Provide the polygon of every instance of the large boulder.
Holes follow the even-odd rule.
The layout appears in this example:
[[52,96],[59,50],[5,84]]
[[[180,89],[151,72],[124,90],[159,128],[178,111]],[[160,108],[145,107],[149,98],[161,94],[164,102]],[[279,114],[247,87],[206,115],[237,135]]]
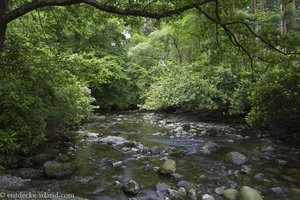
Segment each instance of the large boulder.
[[225,160],[228,162],[230,162],[234,164],[240,165],[246,163],[248,160],[248,158],[244,155],[238,152],[230,152],[226,154],[226,156]]
[[217,144],[211,141],[208,142],[202,146],[199,150],[199,153],[207,155],[213,154],[211,153],[218,151],[220,148],[221,147]]
[[176,163],[175,161],[171,159],[166,159],[168,160],[165,160],[160,168],[160,173],[165,175],[169,175],[175,172],[176,170]]
[[72,164],[70,163],[62,163],[55,161],[47,161],[46,163],[45,161],[43,168],[44,166],[44,171],[47,176],[50,177],[56,178],[66,176],[72,174],[74,172],[74,168]]
[[263,200],[263,198],[261,196],[258,192],[258,191],[252,188],[247,186],[243,186],[240,190],[238,194],[238,199],[241,200]]

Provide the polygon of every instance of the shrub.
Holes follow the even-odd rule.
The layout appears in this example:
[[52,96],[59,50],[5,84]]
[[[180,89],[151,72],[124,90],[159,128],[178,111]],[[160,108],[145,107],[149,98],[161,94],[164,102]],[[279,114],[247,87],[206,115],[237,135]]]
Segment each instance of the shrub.
[[271,123],[275,124],[276,126],[289,127],[299,128],[300,110],[300,100],[299,96],[300,86],[300,73],[299,66],[294,65],[293,63],[288,66],[277,66],[269,70],[259,82],[257,82],[252,91],[250,97],[250,101],[252,108],[246,119],[249,124],[254,127],[258,127],[265,126]]

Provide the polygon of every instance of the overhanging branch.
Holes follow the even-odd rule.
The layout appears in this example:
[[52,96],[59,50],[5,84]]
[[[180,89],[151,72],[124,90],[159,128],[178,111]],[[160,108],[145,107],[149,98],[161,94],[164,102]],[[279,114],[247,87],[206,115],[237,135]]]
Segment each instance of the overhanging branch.
[[5,15],[3,19],[7,23],[16,19],[34,10],[45,7],[54,6],[65,6],[83,3],[94,7],[99,10],[110,13],[115,14],[126,16],[135,16],[146,17],[150,18],[159,19],[167,17],[174,15],[180,14],[190,9],[195,8],[202,5],[210,2],[214,2],[214,0],[203,0],[196,3],[186,5],[176,8],[172,10],[161,11],[151,12],[143,10],[129,9],[124,9],[109,5],[101,3],[96,0],[36,0],[25,4],[16,9],[11,11]]

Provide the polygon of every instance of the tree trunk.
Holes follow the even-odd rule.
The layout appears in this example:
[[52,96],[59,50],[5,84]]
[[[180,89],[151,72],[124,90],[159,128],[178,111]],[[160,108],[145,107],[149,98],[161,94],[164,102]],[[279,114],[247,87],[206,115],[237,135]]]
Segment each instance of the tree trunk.
[[256,13],[256,6],[257,8],[256,4],[256,0],[251,0],[251,12],[254,16]]
[[4,46],[6,36],[7,24],[5,23],[1,23],[1,20],[0,23],[0,48],[1,50]]
[[0,0],[0,48],[1,50],[4,46],[5,39],[7,27],[7,23],[4,20],[4,18],[7,12],[8,6],[8,0]]

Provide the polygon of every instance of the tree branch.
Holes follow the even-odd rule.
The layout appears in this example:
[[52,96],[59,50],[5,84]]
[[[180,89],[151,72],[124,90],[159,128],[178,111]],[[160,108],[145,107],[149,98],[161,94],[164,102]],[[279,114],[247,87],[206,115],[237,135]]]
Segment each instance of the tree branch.
[[249,31],[252,34],[259,39],[268,46],[275,51],[284,55],[297,54],[299,53],[287,53],[278,49],[273,45],[261,36],[256,33],[255,32],[250,26],[250,25],[244,22],[227,22],[229,23],[224,23],[224,25],[229,25],[240,24],[246,26],[246,27]]
[[36,0],[25,4],[16,9],[11,11],[5,15],[3,19],[7,23],[16,19],[30,12],[39,8],[47,7],[52,6],[66,6],[70,5],[83,3],[91,6],[102,11],[115,14],[126,16],[137,16],[158,19],[180,14],[185,11],[210,2],[214,2],[214,0],[203,0],[196,3],[191,4],[182,6],[171,10],[152,12],[141,10],[132,9],[128,8],[129,9],[124,9],[109,5],[101,3],[96,0]]

